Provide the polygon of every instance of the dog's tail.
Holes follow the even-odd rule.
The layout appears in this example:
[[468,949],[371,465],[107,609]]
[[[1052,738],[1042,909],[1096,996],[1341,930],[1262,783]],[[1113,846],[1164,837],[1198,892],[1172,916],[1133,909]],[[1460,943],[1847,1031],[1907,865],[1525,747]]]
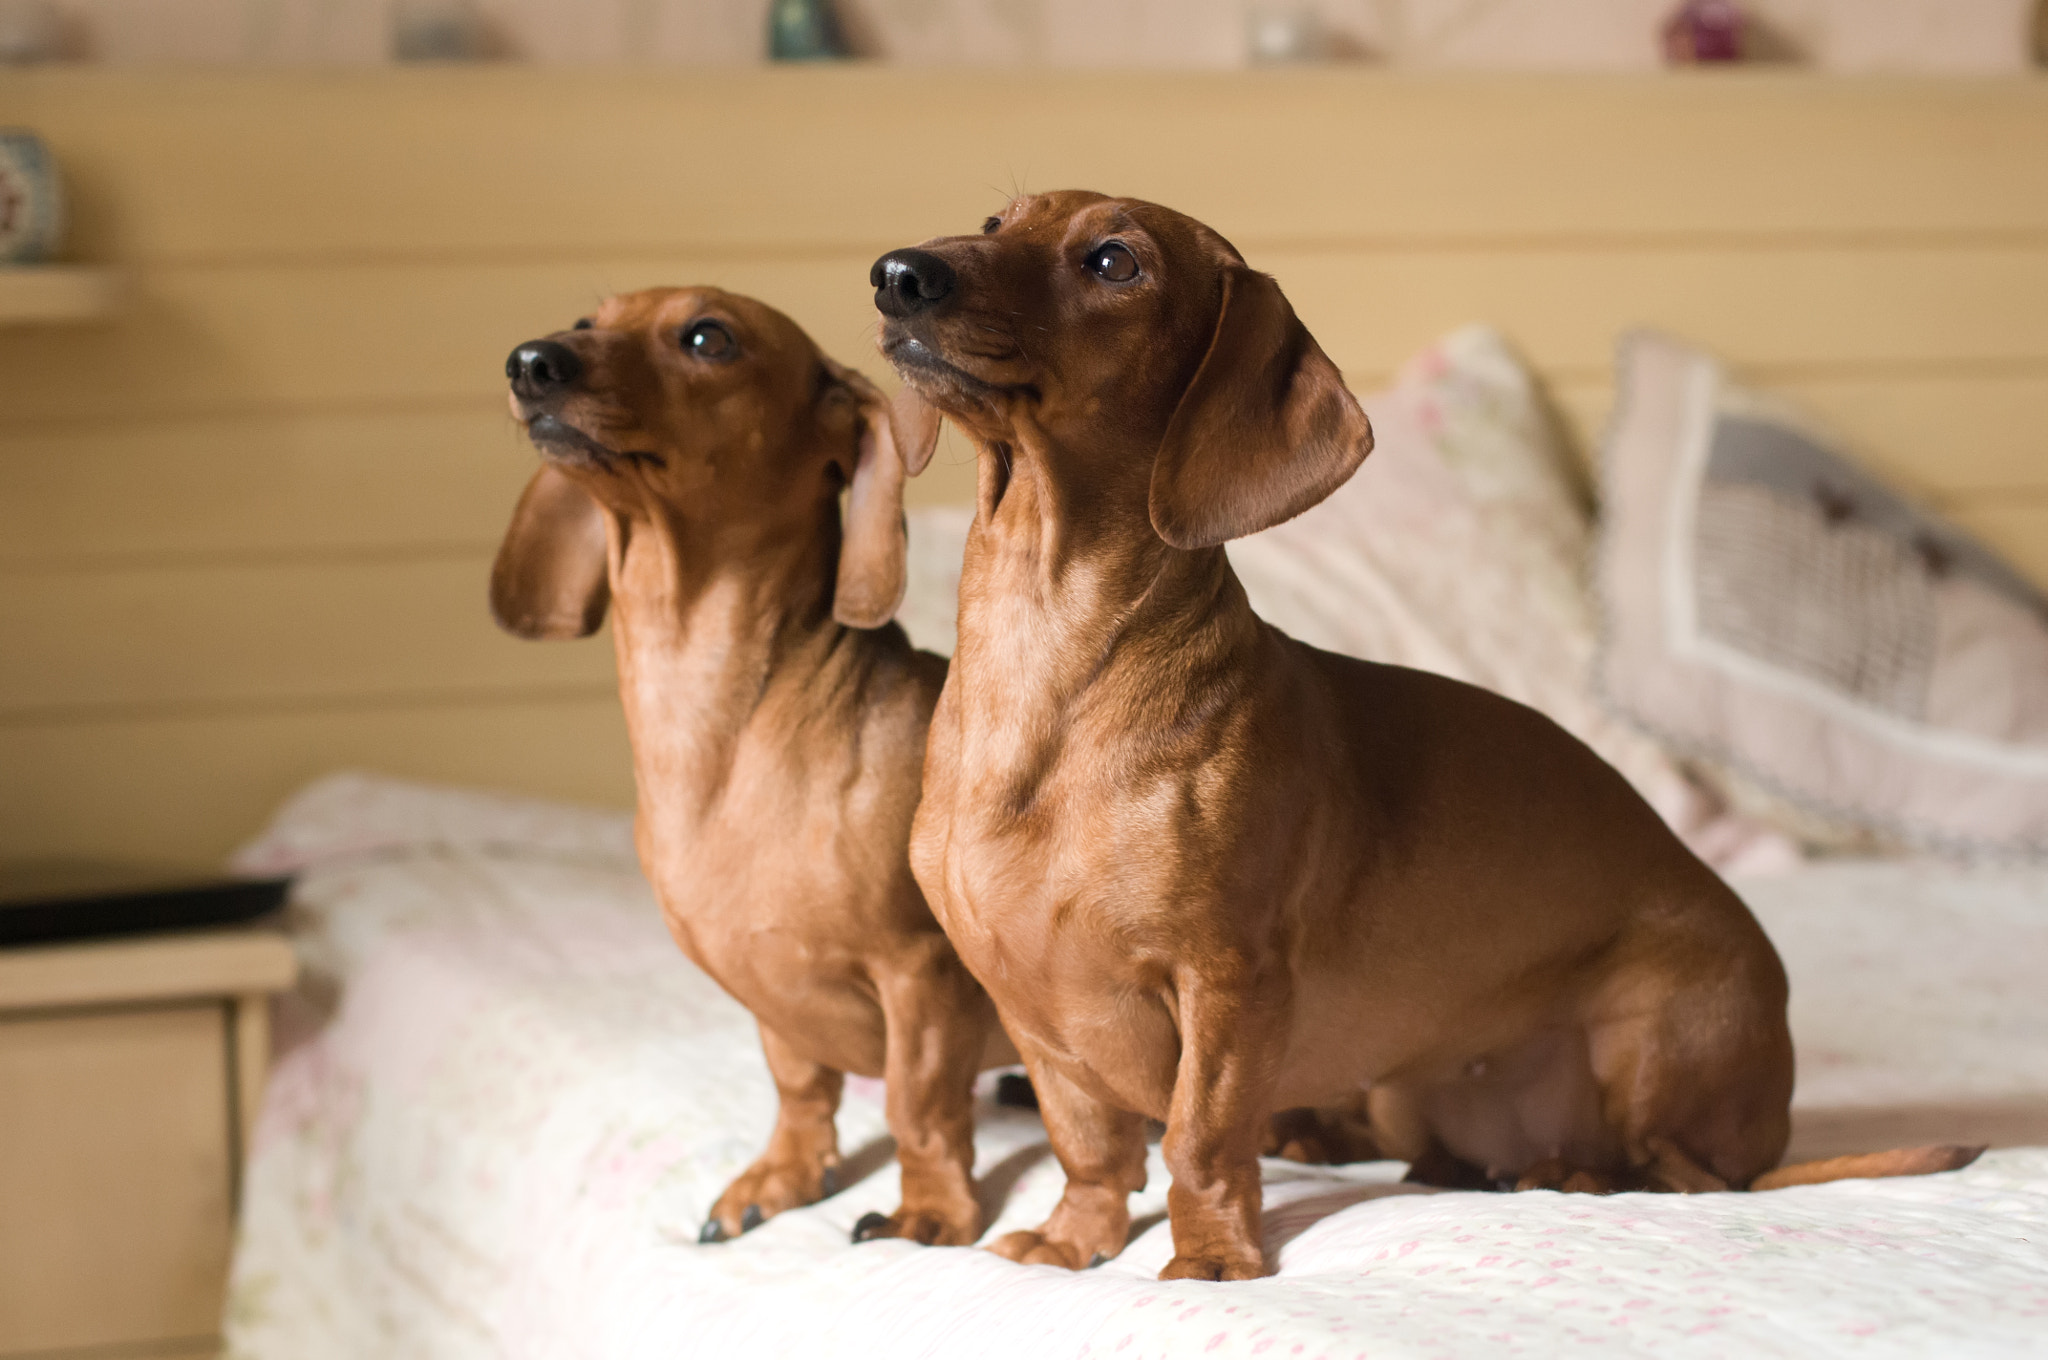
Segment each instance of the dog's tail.
[[1944,1144],[1849,1155],[1783,1166],[1759,1175],[1747,1186],[1750,1191],[1763,1191],[1856,1178],[1879,1178],[1921,1175],[1960,1169],[1973,1163],[1985,1150],[1985,1145]]

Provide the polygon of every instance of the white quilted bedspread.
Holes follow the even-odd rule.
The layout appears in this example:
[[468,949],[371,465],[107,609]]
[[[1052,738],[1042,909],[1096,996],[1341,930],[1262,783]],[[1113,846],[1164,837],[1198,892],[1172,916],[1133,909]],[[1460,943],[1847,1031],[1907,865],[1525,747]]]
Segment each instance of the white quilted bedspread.
[[[896,1200],[877,1082],[851,1081],[839,1125],[853,1183],[836,1197],[723,1246],[695,1243],[707,1206],[766,1134],[773,1100],[748,1016],[676,952],[635,869],[624,817],[341,776],[304,793],[242,860],[248,867],[305,867],[293,913],[309,981],[292,1003],[250,1164],[229,1316],[230,1355],[284,1360],[377,1357],[1097,1357],[1830,1356],[2048,1356],[2048,1147],[2002,1146],[1964,1173],[1715,1197],[1440,1194],[1402,1186],[1394,1163],[1323,1169],[1267,1163],[1265,1229],[1277,1276],[1231,1285],[1156,1282],[1170,1249],[1157,1149],[1133,1244],[1120,1258],[1082,1275],[1009,1264],[977,1250],[846,1242],[853,1221]],[[2048,872],[1835,862],[1744,886],[1791,968],[1801,1065],[1799,1153],[1971,1137],[2048,1145]],[[979,1167],[996,1233],[1040,1220],[1062,1184],[1035,1116],[983,1107]]]

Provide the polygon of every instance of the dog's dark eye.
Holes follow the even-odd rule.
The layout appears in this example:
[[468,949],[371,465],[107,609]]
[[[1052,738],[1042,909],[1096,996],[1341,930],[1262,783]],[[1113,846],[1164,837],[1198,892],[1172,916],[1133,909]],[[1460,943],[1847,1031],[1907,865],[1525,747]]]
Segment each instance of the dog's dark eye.
[[992,234],[999,230],[1002,224],[1001,218],[997,216],[989,216],[982,225],[982,234]]
[[588,330],[593,328],[593,321],[588,317],[578,319],[573,325],[572,330]]
[[1096,276],[1106,281],[1117,283],[1126,282],[1136,277],[1139,271],[1135,256],[1128,248],[1120,243],[1112,241],[1098,246],[1089,256],[1088,267]]
[[710,361],[726,361],[738,354],[737,341],[726,325],[714,320],[701,320],[691,324],[684,329],[680,336],[682,348],[694,357]]

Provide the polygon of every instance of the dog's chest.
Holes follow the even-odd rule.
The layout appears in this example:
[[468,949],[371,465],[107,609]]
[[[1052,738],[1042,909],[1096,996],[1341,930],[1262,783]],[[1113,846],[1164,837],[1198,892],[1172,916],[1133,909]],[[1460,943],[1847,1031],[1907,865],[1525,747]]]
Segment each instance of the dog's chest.
[[[1189,795],[1200,769],[1144,769],[1127,741],[1128,714],[1088,693],[1056,703],[1017,678],[1030,674],[1022,661],[1001,667],[985,686],[970,669],[940,703],[912,849],[913,867],[958,951],[1013,1018],[1037,1012],[1058,995],[1131,996],[1156,992],[1163,984],[1174,931],[1170,905],[1199,873],[1188,852],[1206,838],[1187,833],[1200,801]],[[1060,1028],[1049,1015],[1042,1022],[1047,1032]]]

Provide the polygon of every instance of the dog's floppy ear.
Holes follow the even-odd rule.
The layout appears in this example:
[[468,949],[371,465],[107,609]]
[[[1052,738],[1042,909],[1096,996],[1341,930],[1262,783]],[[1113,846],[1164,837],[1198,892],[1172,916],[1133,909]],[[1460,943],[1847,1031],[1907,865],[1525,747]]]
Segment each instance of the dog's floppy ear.
[[545,462],[523,491],[491,571],[490,600],[493,617],[506,631],[531,639],[565,639],[587,636],[601,627],[610,601],[605,517],[596,501],[566,474]]
[[831,363],[832,374],[851,392],[857,406],[858,438],[856,461],[850,480],[833,606],[835,620],[852,628],[877,628],[893,618],[906,590],[907,538],[903,502],[905,478],[928,463],[938,430],[938,414],[932,407],[907,394],[892,402],[859,372]]
[[1149,491],[1150,517],[1160,538],[1179,548],[1207,547],[1262,530],[1295,516],[1328,496],[1355,471],[1373,447],[1370,422],[1333,364],[1298,319],[1275,281],[1240,264],[1231,264],[1224,273],[1222,305],[1207,354],[1173,415],[1155,460]]
[[894,435],[907,475],[916,477],[926,468],[933,454],[940,431],[941,412],[906,385],[890,402],[890,411]]

